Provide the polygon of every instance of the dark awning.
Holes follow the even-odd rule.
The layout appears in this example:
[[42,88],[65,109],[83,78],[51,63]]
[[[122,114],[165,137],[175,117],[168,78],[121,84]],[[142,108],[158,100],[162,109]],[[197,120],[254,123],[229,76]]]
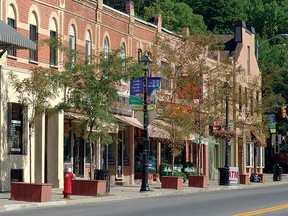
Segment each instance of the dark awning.
[[25,36],[18,32],[13,28],[2,21],[0,19],[0,50],[2,50],[0,53],[0,58],[4,53],[4,52],[8,50],[9,49],[29,49],[36,50],[36,44],[32,41],[26,38]]

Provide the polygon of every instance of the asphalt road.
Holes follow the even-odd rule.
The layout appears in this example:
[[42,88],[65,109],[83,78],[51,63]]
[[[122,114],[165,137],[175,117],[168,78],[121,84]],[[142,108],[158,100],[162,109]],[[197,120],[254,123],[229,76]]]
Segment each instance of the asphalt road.
[[281,185],[279,186],[267,187],[248,189],[219,191],[207,192],[195,194],[175,195],[142,198],[120,201],[115,201],[91,204],[44,208],[32,209],[26,209],[10,212],[1,212],[0,215],[19,216],[94,216],[226,216],[230,215],[237,216],[262,215],[269,216],[273,215],[282,216],[288,216],[288,185]]

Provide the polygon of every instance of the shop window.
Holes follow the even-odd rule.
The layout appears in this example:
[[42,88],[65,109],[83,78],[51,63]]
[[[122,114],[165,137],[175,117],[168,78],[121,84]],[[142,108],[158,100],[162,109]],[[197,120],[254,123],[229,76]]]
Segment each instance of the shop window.
[[[85,163],[90,163],[91,161],[91,156],[90,147],[91,147],[89,143],[90,142],[86,142],[85,155]],[[92,145],[93,147],[93,144]]]
[[246,143],[246,166],[249,167],[253,167],[254,165],[253,154],[254,156],[254,147],[253,143]]
[[25,137],[26,128],[24,123],[26,118],[23,114],[23,108],[21,104],[15,103],[8,103],[8,141],[10,148],[10,153],[13,154],[25,154],[24,147],[25,147],[24,143],[26,143],[26,135]]
[[23,169],[11,169],[11,175],[10,173],[11,182],[23,182]]
[[114,146],[111,144],[109,144],[108,147],[108,164],[115,164],[114,150]]
[[65,131],[64,136],[64,163],[71,163],[71,139],[70,132],[68,130],[68,124],[65,124],[64,126],[66,130],[66,126],[67,127],[67,131]]

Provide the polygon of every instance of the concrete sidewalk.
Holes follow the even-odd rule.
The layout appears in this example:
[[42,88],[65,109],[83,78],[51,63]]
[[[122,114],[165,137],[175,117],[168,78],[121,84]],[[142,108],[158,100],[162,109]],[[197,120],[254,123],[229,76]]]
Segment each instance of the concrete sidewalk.
[[79,196],[71,195],[70,199],[64,199],[63,194],[63,189],[52,189],[52,200],[49,202],[44,202],[40,203],[36,202],[29,202],[10,200],[10,193],[0,193],[0,212],[20,209],[27,208],[37,208],[42,207],[57,206],[79,204],[92,203],[110,201],[114,201],[127,199],[148,197],[169,195],[172,194],[180,194],[197,193],[201,192],[222,190],[241,189],[248,188],[263,187],[275,185],[288,184],[288,176],[284,175],[282,181],[277,182],[273,182],[273,178],[272,174],[266,174],[266,183],[250,183],[247,185],[242,185],[220,186],[217,181],[209,181],[207,188],[188,187],[186,182],[184,186],[183,190],[161,189],[161,183],[154,183],[154,182],[149,185],[151,192],[140,192],[140,185],[130,186],[111,186],[110,194],[103,196]]

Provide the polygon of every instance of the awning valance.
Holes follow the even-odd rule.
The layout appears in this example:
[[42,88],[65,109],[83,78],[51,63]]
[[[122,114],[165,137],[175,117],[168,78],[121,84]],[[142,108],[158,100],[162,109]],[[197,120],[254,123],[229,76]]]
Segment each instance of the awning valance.
[[0,58],[6,50],[11,49],[29,49],[36,50],[36,44],[32,41],[25,37],[25,36],[18,32],[13,28],[2,21],[0,19],[0,50],[2,50],[0,53]]
[[255,130],[251,130],[251,140],[256,142],[257,146],[262,147],[267,147],[267,144],[265,140],[265,136],[262,132]]
[[143,125],[135,118],[126,116],[114,115],[118,121],[119,121],[126,125],[133,126],[138,128],[143,129]]

